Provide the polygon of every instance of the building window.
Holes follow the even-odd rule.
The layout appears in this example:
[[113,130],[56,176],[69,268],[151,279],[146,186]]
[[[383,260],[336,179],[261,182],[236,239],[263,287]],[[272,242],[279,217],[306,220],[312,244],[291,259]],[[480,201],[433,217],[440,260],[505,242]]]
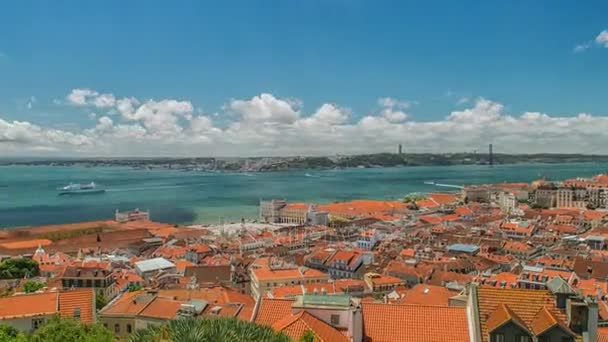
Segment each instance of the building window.
[[45,319],[44,318],[41,318],[37,319],[32,319],[32,330],[36,330],[37,329],[44,323]]
[[131,324],[127,324],[126,327],[127,333],[131,333],[132,332],[132,328]]
[[331,318],[331,324],[334,325],[339,325],[340,323],[340,315],[333,315],[332,313],[330,320]]
[[518,335],[517,342],[531,342],[531,338],[529,336],[525,335],[520,335],[519,337]]
[[491,337],[491,342],[505,342],[505,336],[502,334],[493,334]]
[[79,320],[80,320],[81,316],[81,312],[80,308],[75,308],[73,312],[73,315],[74,319]]
[[114,329],[115,333],[120,333],[120,326],[117,322],[114,326]]

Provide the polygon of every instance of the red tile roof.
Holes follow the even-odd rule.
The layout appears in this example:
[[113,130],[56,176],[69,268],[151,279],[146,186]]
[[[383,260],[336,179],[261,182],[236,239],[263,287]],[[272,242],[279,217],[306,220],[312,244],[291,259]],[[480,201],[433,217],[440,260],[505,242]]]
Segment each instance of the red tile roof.
[[287,316],[291,315],[292,310],[291,307],[294,301],[293,299],[280,299],[262,298],[258,310],[257,314],[254,321],[258,324],[270,326],[281,319]]
[[532,324],[542,308],[546,306],[552,315],[560,322],[565,322],[565,313],[556,308],[554,296],[547,290],[519,289],[502,289],[490,287],[481,287],[477,289],[477,294],[480,322],[481,320],[481,333],[483,342],[487,342],[492,325],[490,325],[492,321],[490,318],[496,314],[499,306],[503,305],[507,306],[509,311],[513,313],[512,316],[516,316],[525,326],[527,330],[531,331]]
[[411,289],[407,291],[403,297],[399,301],[400,304],[414,304],[423,305],[444,306],[448,306],[449,297],[450,298],[459,294],[451,291],[444,287],[424,284],[417,284]]
[[0,320],[7,319],[55,314],[57,310],[58,303],[57,292],[47,292],[45,293],[39,293],[19,295],[8,297],[0,298]]
[[75,314],[78,310],[80,314],[80,321],[84,323],[94,323],[95,319],[94,315],[95,307],[95,293],[93,288],[84,288],[82,289],[76,289],[66,290],[59,293],[59,313],[62,318],[75,318]]
[[315,341],[322,342],[346,342],[350,341],[347,337],[335,328],[309,313],[305,311],[301,311],[294,315],[289,315],[281,319],[272,325],[272,328],[276,331],[282,332],[294,340],[300,340],[303,335],[308,331],[312,331],[316,337]]
[[446,307],[415,305],[408,305],[363,303],[362,307],[364,334],[368,342],[443,342],[447,341],[456,342],[466,342],[470,340],[465,307]]
[[146,317],[159,319],[163,319],[167,320],[176,318],[177,313],[181,306],[185,302],[171,299],[167,298],[156,297],[153,301],[140,312],[139,315]]

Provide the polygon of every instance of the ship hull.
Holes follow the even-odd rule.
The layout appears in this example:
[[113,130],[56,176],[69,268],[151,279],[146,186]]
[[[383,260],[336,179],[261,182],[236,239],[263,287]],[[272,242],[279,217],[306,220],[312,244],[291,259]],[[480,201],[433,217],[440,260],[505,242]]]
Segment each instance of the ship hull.
[[93,189],[89,190],[81,190],[67,191],[63,191],[59,192],[59,194],[60,196],[65,195],[79,195],[96,194],[100,194],[105,192],[107,190],[103,189]]

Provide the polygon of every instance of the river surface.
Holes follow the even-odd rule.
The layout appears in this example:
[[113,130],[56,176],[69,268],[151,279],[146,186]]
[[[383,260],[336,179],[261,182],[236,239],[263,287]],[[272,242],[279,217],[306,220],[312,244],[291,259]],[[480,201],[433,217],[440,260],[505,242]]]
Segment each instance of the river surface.
[[[264,173],[220,173],[166,170],[144,170],[116,167],[84,168],[80,167],[28,166],[0,166],[0,227],[9,227],[74,222],[112,218],[115,210],[127,210],[138,208],[151,211],[152,219],[157,221],[182,224],[201,223],[236,222],[243,218],[257,218],[259,199],[285,198],[290,201],[302,201],[319,203],[357,199],[396,199],[413,192],[451,191],[456,189],[423,184],[426,180],[438,183],[460,185],[506,182],[530,182],[543,176],[555,180],[577,177],[587,177],[608,171],[608,163],[579,163],[575,164],[526,164],[500,165],[492,167],[479,165],[455,166],[409,167],[327,170],[322,171],[308,170]],[[71,183],[87,183],[93,181],[108,191],[102,194],[58,196],[56,188]]]

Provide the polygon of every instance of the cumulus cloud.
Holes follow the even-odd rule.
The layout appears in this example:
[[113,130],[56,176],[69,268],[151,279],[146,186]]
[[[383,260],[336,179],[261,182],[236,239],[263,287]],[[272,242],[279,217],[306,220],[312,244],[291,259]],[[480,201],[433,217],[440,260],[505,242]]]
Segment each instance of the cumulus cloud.
[[592,43],[590,42],[584,42],[586,43],[579,44],[574,47],[573,50],[574,53],[581,53],[592,47]]
[[97,92],[90,89],[73,89],[66,97],[67,103],[72,105],[79,106],[84,106],[88,104],[91,99],[99,95]]
[[[133,156],[141,155],[156,156],[194,155],[199,156],[304,155],[332,155],[336,153],[370,153],[394,150],[396,144],[403,144],[411,152],[452,152],[471,151],[484,147],[491,141],[500,151],[511,153],[557,152],[582,153],[602,153],[607,142],[608,118],[584,113],[561,117],[541,112],[509,113],[502,103],[484,98],[470,100],[467,107],[447,113],[443,119],[419,122],[409,118],[410,102],[391,98],[378,99],[379,109],[359,118],[347,107],[332,103],[325,103],[310,111],[303,111],[301,101],[265,93],[246,99],[231,99],[219,113],[223,124],[219,127],[215,121],[218,116],[201,113],[187,100],[167,99],[142,101],[131,97],[114,97],[114,101],[104,101],[101,109],[96,101],[101,95],[98,91],[90,90],[84,93],[78,93],[71,99],[77,102],[83,99],[85,107],[105,112],[94,117],[95,122],[90,128],[63,130],[42,127],[26,121],[8,121],[0,119],[0,153],[10,154],[45,153],[63,154]],[[117,112],[115,116],[109,117],[107,112]],[[224,118],[233,118],[227,124]]]
[[579,44],[574,47],[573,52],[578,53],[584,52],[585,51],[591,48],[595,45],[601,47],[608,48],[608,30],[602,30],[595,38],[595,39]]
[[[86,106],[90,105],[94,106],[98,108],[103,108],[114,107],[116,100],[113,94],[106,93],[102,94],[94,90],[86,88],[78,89],[78,88],[72,90],[65,98],[67,104],[75,106]],[[56,100],[55,103],[60,105],[60,101]]]
[[382,107],[381,114],[388,122],[395,123],[399,123],[404,121],[408,118],[408,114],[404,110],[408,109],[411,105],[409,101],[400,100],[388,97],[378,99],[378,104]]
[[0,142],[16,145],[22,145],[45,146],[54,147],[64,145],[68,147],[78,147],[92,144],[92,140],[87,136],[83,134],[48,128],[44,128],[26,121],[7,121],[0,118]]
[[602,47],[608,48],[608,31],[606,30],[604,30],[600,32],[595,39],[595,42],[599,45],[604,46]]
[[232,100],[224,107],[228,110],[240,114],[245,121],[254,122],[259,122],[282,123],[289,124],[293,123],[299,118],[298,103],[287,99],[279,99],[268,93],[262,93],[261,95],[255,96],[248,100]]

